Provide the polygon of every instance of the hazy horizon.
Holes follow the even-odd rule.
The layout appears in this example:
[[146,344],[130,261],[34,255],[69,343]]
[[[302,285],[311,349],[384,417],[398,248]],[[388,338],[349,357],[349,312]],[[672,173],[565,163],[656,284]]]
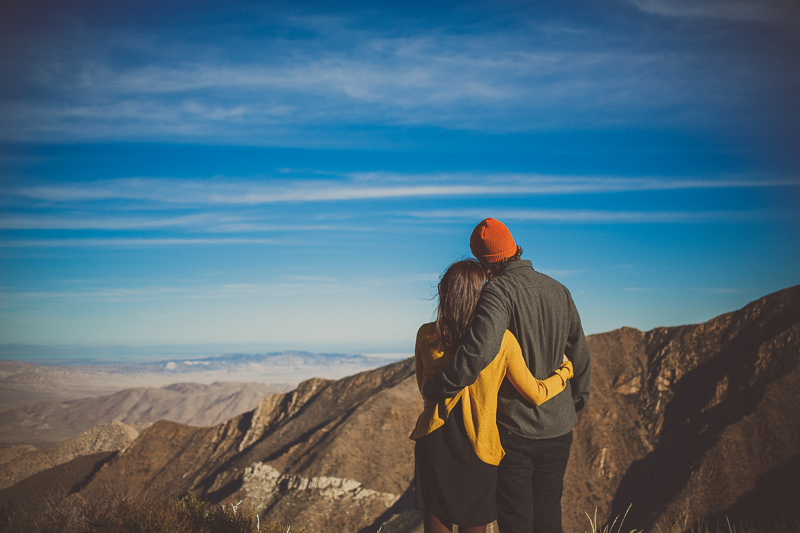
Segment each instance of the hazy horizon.
[[[298,345],[227,343],[208,343],[204,344],[140,345],[42,345],[0,344],[0,360],[12,360],[53,366],[123,364],[142,364],[172,360],[180,361],[221,357],[237,354],[248,355],[273,355],[291,353],[306,353],[316,355],[355,355],[378,360],[394,361],[413,356],[413,349],[405,352],[401,348],[396,350],[380,350],[371,346],[363,347],[356,344],[322,345]],[[691,325],[688,323],[672,324],[665,327],[687,325]],[[586,335],[600,334],[606,332],[595,332]]]
[[413,356],[413,352],[377,352],[365,350],[349,349],[304,349],[299,346],[285,348],[271,347],[267,345],[239,344],[174,345],[114,346],[91,346],[85,345],[55,346],[4,344],[0,347],[0,361],[14,361],[56,366],[124,364],[147,364],[156,362],[198,360],[236,355],[275,355],[296,353],[328,356],[359,356],[370,359],[392,361]]

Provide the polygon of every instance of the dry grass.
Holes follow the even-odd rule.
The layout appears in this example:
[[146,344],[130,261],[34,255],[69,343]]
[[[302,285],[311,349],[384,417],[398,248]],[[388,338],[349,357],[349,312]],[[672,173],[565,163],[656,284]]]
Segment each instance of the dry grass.
[[46,502],[35,515],[24,512],[11,506],[0,510],[0,531],[11,533],[302,533],[302,529],[296,529],[292,523],[262,521],[255,511],[235,505],[212,506],[190,495],[183,499],[159,499],[119,498],[101,502],[84,502],[76,498],[70,498],[55,502]]
[[797,533],[800,529],[800,523],[796,522],[792,523],[782,520],[777,520],[769,524],[754,524],[750,523],[736,524],[727,519],[724,522],[718,523],[712,526],[704,522],[692,525],[687,528],[682,525],[677,524],[670,528],[656,528],[656,533]]
[[[113,498],[103,502],[86,502],[74,497],[43,503],[36,513],[24,512],[12,506],[0,510],[0,530],[4,533],[304,533],[304,529],[296,526],[293,522],[273,521],[263,521],[253,510],[239,505],[210,505],[189,495],[182,499],[167,499]],[[703,522],[695,524],[675,523],[668,526],[656,525],[650,531],[657,533],[797,533],[800,529],[800,522],[780,520],[772,524],[734,524],[729,521],[712,527]],[[586,513],[590,526],[588,533],[642,533],[641,529],[625,528],[626,513],[616,518],[609,524],[599,524],[596,509],[593,517]]]
[[[680,523],[676,522],[668,525],[656,525],[648,531],[652,533],[796,533],[800,532],[800,521],[777,520],[769,524],[754,524],[750,523],[740,524],[734,524],[727,518],[724,523],[718,523],[713,527],[703,521],[693,524],[686,521]],[[632,528],[624,529],[624,523],[630,507],[621,517],[617,517],[609,524],[599,524],[596,509],[593,517],[586,513],[590,526],[588,533],[643,533],[643,530]]]
[[[596,508],[593,517],[586,513],[585,513],[590,523],[590,533],[615,533],[623,533],[623,527],[624,521],[631,507],[629,506],[625,513],[622,517],[616,517],[611,524],[602,526],[598,523],[597,510]],[[631,529],[628,533],[641,533],[641,530]]]

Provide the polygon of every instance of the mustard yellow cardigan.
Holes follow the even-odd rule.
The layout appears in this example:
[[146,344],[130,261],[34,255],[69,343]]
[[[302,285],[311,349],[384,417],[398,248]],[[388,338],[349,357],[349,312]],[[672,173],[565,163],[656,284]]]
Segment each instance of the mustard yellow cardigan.
[[[497,466],[504,455],[496,422],[497,401],[498,389],[506,376],[525,399],[535,405],[539,405],[565,389],[567,380],[573,377],[572,362],[566,361],[547,379],[539,380],[532,376],[523,358],[520,346],[512,333],[506,330],[499,352],[495,358],[479,375],[475,383],[464,389],[454,397],[445,399],[424,409],[410,438],[415,440],[430,433],[443,425],[457,402],[461,399],[465,428],[472,448],[483,462]],[[424,380],[429,379],[439,370],[446,367],[453,358],[453,351],[443,352],[437,349],[435,342],[435,323],[428,323],[421,326],[417,334],[415,350],[416,378],[419,388]]]

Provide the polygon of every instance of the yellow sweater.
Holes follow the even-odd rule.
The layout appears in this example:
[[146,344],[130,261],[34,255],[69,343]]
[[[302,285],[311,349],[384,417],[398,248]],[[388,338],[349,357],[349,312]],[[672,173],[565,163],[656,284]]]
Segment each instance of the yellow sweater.
[[[461,400],[466,432],[472,448],[481,460],[492,465],[498,465],[504,455],[496,422],[497,401],[498,389],[506,376],[524,398],[535,405],[539,405],[562,391],[573,374],[572,362],[564,362],[553,375],[544,380],[534,378],[527,367],[517,340],[510,331],[506,331],[499,352],[495,358],[479,375],[475,383],[464,389],[454,397],[445,399],[429,407],[422,412],[410,439],[415,440],[430,433],[443,425],[457,402]],[[415,349],[416,379],[420,389],[423,380],[430,379],[437,371],[446,367],[451,361],[454,355],[452,351],[443,352],[437,349],[435,343],[435,323],[427,323],[420,327],[417,336]]]

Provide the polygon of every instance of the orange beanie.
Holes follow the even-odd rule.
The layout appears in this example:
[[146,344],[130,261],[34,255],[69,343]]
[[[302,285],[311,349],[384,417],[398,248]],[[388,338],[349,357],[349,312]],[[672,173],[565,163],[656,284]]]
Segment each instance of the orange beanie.
[[517,252],[517,246],[508,228],[501,222],[492,218],[486,218],[475,227],[470,238],[470,248],[474,256],[482,263],[494,263],[512,256]]

